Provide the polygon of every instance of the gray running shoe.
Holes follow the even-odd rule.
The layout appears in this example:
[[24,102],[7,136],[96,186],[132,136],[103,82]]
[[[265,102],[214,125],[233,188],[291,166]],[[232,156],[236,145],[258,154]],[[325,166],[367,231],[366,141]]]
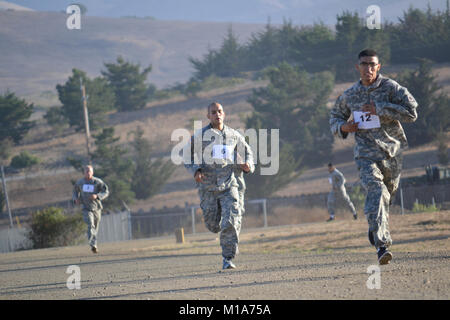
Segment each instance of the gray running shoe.
[[236,268],[236,267],[231,260],[232,259],[229,259],[223,258],[223,269],[232,269]]

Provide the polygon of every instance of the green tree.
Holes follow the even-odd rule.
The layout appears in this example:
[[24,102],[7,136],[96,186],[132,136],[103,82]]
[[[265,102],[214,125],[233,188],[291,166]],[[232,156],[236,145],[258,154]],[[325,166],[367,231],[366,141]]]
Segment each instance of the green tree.
[[52,106],[54,107],[50,107],[44,116],[44,118],[51,127],[53,128],[55,132],[60,133],[61,133],[66,126],[68,126],[69,122],[67,118],[64,116],[62,108],[58,106]]
[[20,169],[27,168],[37,164],[41,161],[38,157],[34,156],[27,151],[25,150],[20,153],[20,154],[13,157],[10,164],[13,168]]
[[34,249],[53,247],[73,245],[81,243],[85,228],[81,212],[74,215],[66,215],[62,208],[51,207],[32,213],[30,225],[30,231],[27,237],[32,241]]
[[[105,114],[109,111],[114,109],[115,99],[113,91],[107,84],[106,80],[100,77],[93,79],[89,79],[84,71],[73,69],[72,74],[68,79],[65,84],[56,86],[59,98],[62,104],[61,114],[68,120],[70,126],[75,128],[78,131],[84,130],[85,126],[84,119],[84,115],[80,78],[86,89],[87,104],[90,128],[94,130],[104,123],[105,119]],[[55,113],[50,116],[56,116]]]
[[[313,75],[283,62],[276,67],[269,68],[266,73],[270,82],[267,87],[254,90],[253,95],[248,99],[254,110],[251,116],[246,119],[246,128],[265,129],[279,129],[280,147],[279,164],[280,172],[275,176],[259,176],[258,172],[254,177],[247,177],[253,189],[261,189],[258,194],[266,196],[296,179],[305,166],[316,166],[325,162],[331,152],[333,139],[329,131],[327,101],[334,84],[332,74],[328,72],[320,73]],[[269,187],[271,178],[275,182]]]
[[438,11],[433,13],[429,5],[426,11],[411,7],[403,13],[403,17],[399,18],[399,23],[390,27],[389,32],[391,36],[392,61],[398,63],[415,63],[417,58],[426,58],[438,62],[450,61],[450,56],[448,53],[450,49],[450,13],[447,1],[447,10],[443,12]]
[[431,61],[424,59],[420,59],[420,65],[415,71],[408,70],[401,73],[396,79],[402,86],[406,87],[416,100],[418,104],[418,117],[416,121],[412,123],[406,123],[403,125],[410,146],[416,146],[433,141],[435,140],[440,132],[444,132],[450,130],[450,99],[447,94],[441,91],[442,88],[436,83],[436,77],[432,73],[432,65]]
[[134,150],[135,157],[134,161],[135,165],[133,178],[131,184],[131,190],[134,192],[137,199],[147,199],[158,193],[173,173],[176,167],[170,160],[157,159],[153,160],[151,159],[152,149],[149,141],[143,137],[144,132],[140,126],[131,134],[134,134],[134,138],[131,144]]
[[94,135],[96,148],[92,155],[93,162],[97,164],[95,170],[95,175],[104,180],[109,187],[110,191],[110,195],[105,202],[105,208],[121,208],[124,202],[128,204],[132,202],[135,197],[134,193],[131,189],[131,183],[134,171],[134,167],[132,161],[127,155],[127,150],[118,144],[119,138],[114,137],[114,127],[104,128],[99,134]]
[[117,100],[117,106],[120,111],[131,111],[141,109],[145,107],[148,97],[148,87],[145,82],[149,73],[153,70],[151,65],[146,68],[142,71],[140,71],[140,64],[133,64],[123,59],[123,57],[119,56],[116,61],[116,63],[105,63],[106,70],[100,72],[105,76],[108,82],[113,89]]
[[30,121],[29,119],[33,112],[34,107],[33,103],[29,104],[23,99],[18,98],[14,93],[7,91],[6,93],[0,96],[0,145],[6,146],[12,142],[18,144],[34,124],[34,121]]
[[242,65],[243,57],[243,47],[239,44],[236,36],[233,32],[231,27],[227,30],[227,34],[224,38],[221,47],[217,50],[208,49],[208,53],[201,59],[197,59],[190,57],[189,60],[196,71],[194,72],[195,79],[202,80],[211,75],[215,75],[219,77],[233,77],[238,76],[243,69]]
[[[255,172],[245,176],[246,185],[247,185],[246,197],[250,199],[265,198],[270,196],[287,185],[292,182],[300,176],[302,172],[300,168],[301,160],[295,159],[291,144],[285,143],[281,148],[279,154],[279,171],[274,175],[261,175],[261,168],[262,166],[259,160],[255,167]],[[258,150],[252,150],[255,152]],[[272,154],[272,159],[274,158]]]
[[282,143],[288,142],[292,145],[295,158],[302,159],[304,165],[318,165],[323,163],[331,151],[333,138],[329,130],[328,119],[329,115],[326,103],[334,85],[334,79],[332,74],[328,72],[311,74],[283,62],[278,66],[267,69],[267,76],[270,82],[267,87],[254,90],[253,95],[248,99],[256,111],[247,119],[246,128],[254,128],[260,126],[267,129],[279,129],[280,139]]

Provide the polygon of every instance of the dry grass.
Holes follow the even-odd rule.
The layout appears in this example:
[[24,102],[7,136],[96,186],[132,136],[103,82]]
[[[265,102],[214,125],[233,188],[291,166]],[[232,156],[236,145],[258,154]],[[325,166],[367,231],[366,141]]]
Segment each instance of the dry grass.
[[[335,250],[344,250],[348,252],[366,252],[373,253],[374,249],[370,244],[367,237],[368,224],[364,217],[363,217],[355,221],[351,219],[339,219],[331,223],[323,222],[315,222],[298,225],[268,226],[268,228],[252,227],[248,225],[248,220],[244,220],[243,228],[241,232],[239,250],[242,254],[296,252],[311,254],[331,252]],[[395,252],[430,252],[445,251],[450,248],[450,211],[439,211],[441,212],[409,214],[402,215],[398,214],[391,214],[389,222],[391,235],[393,242],[391,249]],[[171,254],[182,250],[183,254],[210,253],[217,253],[219,242],[218,234],[213,234],[199,224],[196,226],[197,234],[193,235],[185,230],[185,243],[181,245],[175,242],[175,236],[170,235],[174,242],[167,241],[168,237],[151,239],[152,246],[142,243],[135,247],[134,251],[163,254]]]
[[[369,244],[367,237],[367,221],[363,218],[355,221],[350,219],[342,220],[337,220],[331,223],[324,222],[279,228],[275,228],[261,231],[257,234],[253,233],[242,233],[242,251],[252,252],[256,250],[273,251],[285,250],[318,251],[340,249],[358,252],[370,252],[374,250]],[[450,211],[443,211],[439,212],[399,215],[397,214],[390,214],[390,230],[393,241],[392,249],[405,252],[409,251],[442,250],[448,250],[450,243]]]

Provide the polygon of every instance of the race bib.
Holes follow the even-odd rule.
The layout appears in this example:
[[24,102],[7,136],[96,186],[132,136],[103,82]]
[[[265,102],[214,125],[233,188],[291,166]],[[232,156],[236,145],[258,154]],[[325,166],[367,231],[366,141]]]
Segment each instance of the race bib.
[[331,177],[327,178],[329,179],[329,183],[332,184],[332,178]]
[[216,159],[228,160],[233,161],[233,150],[234,150],[233,146],[221,145],[214,145],[213,148],[213,158]]
[[378,116],[377,115],[373,115],[368,112],[356,111],[354,111],[353,114],[355,123],[358,123],[358,129],[367,129],[380,128],[380,121]]
[[90,184],[84,184],[82,188],[83,192],[89,193],[93,193],[94,191],[94,185]]

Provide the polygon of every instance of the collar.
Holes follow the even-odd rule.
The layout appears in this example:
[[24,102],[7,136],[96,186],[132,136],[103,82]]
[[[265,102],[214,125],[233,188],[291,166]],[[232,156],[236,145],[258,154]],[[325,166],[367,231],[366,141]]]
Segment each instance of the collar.
[[379,73],[376,79],[372,84],[368,86],[364,86],[361,81],[361,78],[358,82],[358,89],[365,91],[371,91],[377,88],[381,85],[382,80],[386,78],[385,77]]

